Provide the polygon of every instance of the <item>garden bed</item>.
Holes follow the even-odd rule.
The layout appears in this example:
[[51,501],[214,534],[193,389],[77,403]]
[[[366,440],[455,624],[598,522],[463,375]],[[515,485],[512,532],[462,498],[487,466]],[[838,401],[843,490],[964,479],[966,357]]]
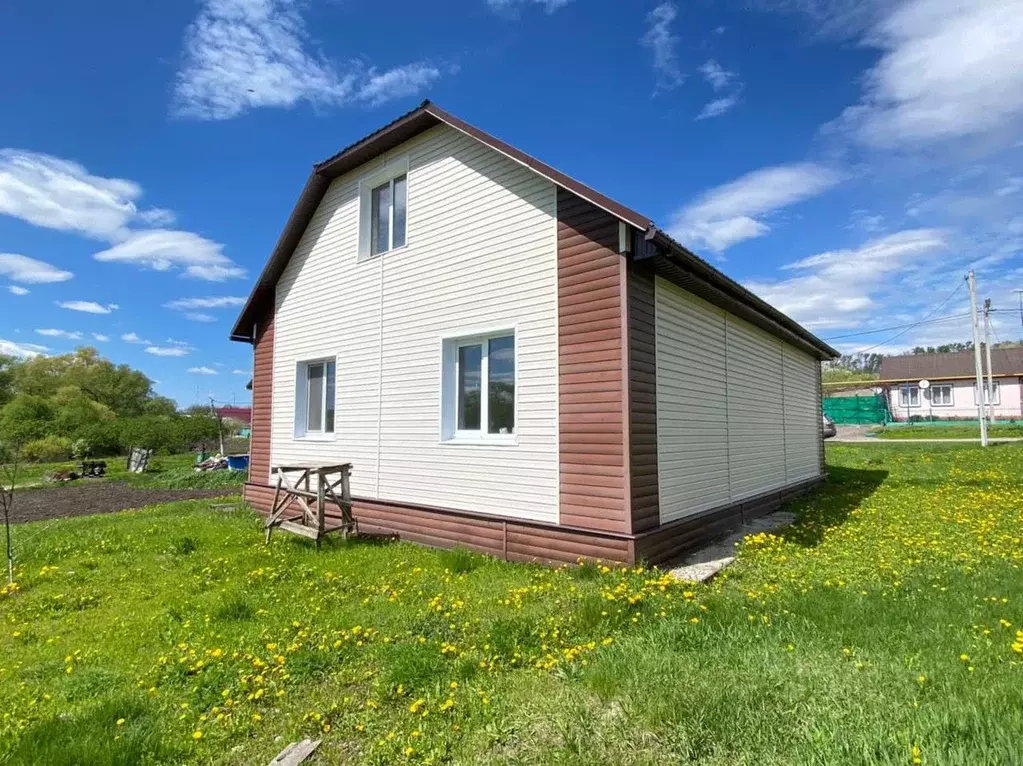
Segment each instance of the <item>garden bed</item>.
[[85,479],[76,484],[41,488],[16,493],[11,519],[14,524],[51,519],[109,513],[179,500],[196,499],[238,494],[240,489],[228,487],[213,489],[158,489],[139,487],[117,481]]

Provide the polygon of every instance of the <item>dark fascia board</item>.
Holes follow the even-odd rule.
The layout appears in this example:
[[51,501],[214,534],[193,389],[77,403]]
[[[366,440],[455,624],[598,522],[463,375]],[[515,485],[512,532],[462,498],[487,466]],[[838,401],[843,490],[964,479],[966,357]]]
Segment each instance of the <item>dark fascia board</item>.
[[[796,322],[700,258],[669,236],[656,229],[651,229],[642,238],[643,242],[636,252],[646,256],[665,260],[681,272],[673,282],[683,281],[689,283],[679,285],[710,302],[743,318],[786,342],[806,350],[821,360],[837,359],[840,353]],[[664,263],[658,270],[672,271],[671,267]]]
[[316,164],[254,288],[234,325],[230,338],[237,341],[254,342],[254,327],[267,301],[272,300],[275,286],[332,180],[439,124],[444,124],[469,136],[610,213],[619,219],[642,231],[648,229],[652,223],[649,219],[529,155],[425,101],[420,106],[320,163]]

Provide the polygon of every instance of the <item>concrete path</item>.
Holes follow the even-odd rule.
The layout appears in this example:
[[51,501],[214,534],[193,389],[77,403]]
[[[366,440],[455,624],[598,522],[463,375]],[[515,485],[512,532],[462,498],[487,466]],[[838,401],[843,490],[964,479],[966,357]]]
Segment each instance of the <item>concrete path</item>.
[[[874,444],[881,443],[885,444],[902,443],[979,443],[979,438],[946,438],[882,439],[866,435],[871,426],[839,425],[837,429],[837,435],[826,440],[826,443],[854,443],[859,444],[870,443]],[[1010,443],[1023,441],[1022,437],[990,437],[988,443]]]
[[748,535],[773,531],[792,524],[795,520],[795,514],[789,512],[777,511],[749,522],[715,541],[684,557],[681,563],[670,570],[671,574],[681,581],[705,582],[735,560],[735,545]]

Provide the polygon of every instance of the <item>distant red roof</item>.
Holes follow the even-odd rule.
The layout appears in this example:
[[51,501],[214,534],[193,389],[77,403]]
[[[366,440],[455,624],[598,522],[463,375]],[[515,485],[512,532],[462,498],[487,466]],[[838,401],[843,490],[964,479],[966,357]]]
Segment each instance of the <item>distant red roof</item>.
[[246,424],[251,424],[252,411],[251,407],[229,406],[215,408],[220,417],[227,418],[240,421]]

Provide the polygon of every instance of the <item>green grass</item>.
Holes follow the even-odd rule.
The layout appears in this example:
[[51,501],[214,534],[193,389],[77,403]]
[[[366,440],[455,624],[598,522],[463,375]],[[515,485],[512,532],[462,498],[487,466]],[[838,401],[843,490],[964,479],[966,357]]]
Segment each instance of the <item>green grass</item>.
[[264,547],[257,518],[247,511],[214,511],[199,501],[15,529],[19,590],[0,598],[0,763],[265,763],[291,740],[321,737],[320,762],[395,763],[910,764],[917,746],[923,764],[1004,764],[1018,762],[1023,719],[1023,576],[1023,450],[1014,444],[982,450],[972,445],[829,445],[831,480],[818,494],[795,505],[800,521],[785,533],[747,538],[732,569],[708,586],[676,584],[652,570],[510,565],[463,551],[435,552],[406,544],[329,540],[319,553],[307,541],[281,534]]
[[[979,425],[963,423],[943,425],[898,426],[879,429],[873,433],[877,438],[888,439],[936,439],[967,438],[980,439]],[[1023,424],[996,424],[988,427],[988,434],[992,437],[1023,437]]]
[[[196,473],[193,469],[196,457],[193,453],[153,456],[147,471],[141,474],[127,472],[126,457],[104,458],[107,465],[107,480],[127,482],[133,486],[158,489],[210,489],[240,486],[245,480],[246,472],[216,471]],[[19,465],[17,487],[51,486],[44,481],[46,476],[58,470],[77,470],[77,463],[69,461],[54,463],[26,463]],[[90,484],[96,480],[90,479]]]

